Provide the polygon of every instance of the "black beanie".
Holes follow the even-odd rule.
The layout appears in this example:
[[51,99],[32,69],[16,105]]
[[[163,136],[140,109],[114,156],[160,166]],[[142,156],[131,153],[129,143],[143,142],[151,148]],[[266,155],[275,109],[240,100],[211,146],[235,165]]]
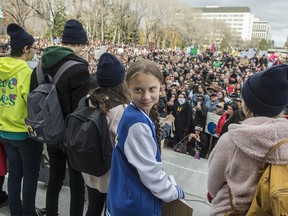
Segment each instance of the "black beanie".
[[32,35],[28,34],[22,27],[17,24],[13,23],[12,23],[7,26],[7,33],[10,37],[10,45],[12,50],[16,48],[22,48],[28,45],[34,44],[35,40]]
[[100,87],[110,87],[118,85],[122,83],[124,79],[125,75],[125,69],[123,65],[115,56],[110,53],[103,53],[100,57],[97,65],[97,69],[96,73],[97,81]]
[[83,28],[82,24],[78,21],[73,19],[67,21],[64,27],[62,38],[62,43],[69,44],[83,44],[87,43],[87,36],[86,32]]
[[242,91],[242,96],[245,103],[250,110],[255,114],[260,115],[258,116],[274,117],[281,113],[288,104],[288,65],[284,64],[282,64],[275,66],[271,67],[263,71],[257,73],[252,76],[244,83]]

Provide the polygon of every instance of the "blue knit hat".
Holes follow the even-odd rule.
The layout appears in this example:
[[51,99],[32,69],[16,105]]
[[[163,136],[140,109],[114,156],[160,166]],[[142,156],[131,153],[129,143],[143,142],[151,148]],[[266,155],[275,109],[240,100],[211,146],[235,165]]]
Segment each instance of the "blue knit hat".
[[245,103],[250,110],[255,114],[260,115],[258,116],[274,117],[281,113],[284,110],[288,103],[288,65],[284,64],[281,64],[276,66],[271,67],[263,71],[257,73],[252,76],[244,83],[242,91],[242,96]]
[[65,24],[62,36],[62,43],[69,44],[83,44],[87,43],[87,36],[86,32],[83,28],[82,24],[78,21],[73,19],[69,20]]
[[100,87],[110,87],[118,85],[122,83],[125,77],[125,69],[123,65],[115,56],[110,53],[103,53],[100,57],[97,65],[97,69],[96,73],[97,81]]
[[10,37],[10,45],[12,50],[16,48],[22,48],[26,46],[31,45],[35,42],[35,40],[32,35],[31,35],[24,30],[24,28],[23,28],[17,24],[13,23],[12,23],[7,26],[7,33]]

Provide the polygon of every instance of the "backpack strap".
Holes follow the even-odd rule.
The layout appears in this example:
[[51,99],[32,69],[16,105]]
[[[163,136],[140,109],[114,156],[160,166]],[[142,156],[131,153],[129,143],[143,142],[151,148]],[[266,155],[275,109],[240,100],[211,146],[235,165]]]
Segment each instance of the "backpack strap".
[[59,68],[54,77],[53,80],[54,85],[56,85],[60,78],[66,70],[67,70],[71,67],[77,64],[84,64],[81,62],[76,61],[72,60],[70,60],[66,62]]
[[37,66],[36,69],[36,76],[38,84],[39,85],[43,83],[44,83],[45,79],[44,78],[43,70],[42,69],[42,65],[41,61],[40,61]]
[[233,203],[233,197],[230,187],[229,190],[229,200],[231,208],[231,212],[226,212],[225,216],[233,216],[231,215],[236,216],[237,216],[237,212],[236,208]]
[[281,145],[287,143],[288,143],[288,139],[283,139],[285,140],[280,141],[272,147],[270,148],[268,152],[265,156],[264,161],[263,159],[262,170],[266,169],[265,168],[266,162],[268,158],[271,154],[272,153]]

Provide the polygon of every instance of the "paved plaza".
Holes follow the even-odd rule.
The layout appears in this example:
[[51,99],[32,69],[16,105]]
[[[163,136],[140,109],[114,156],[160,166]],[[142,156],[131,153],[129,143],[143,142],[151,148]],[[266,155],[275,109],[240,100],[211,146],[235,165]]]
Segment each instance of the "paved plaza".
[[[185,198],[187,203],[193,208],[193,216],[204,216],[209,215],[210,204],[208,202],[206,198],[207,191],[206,187],[207,177],[207,173],[208,167],[206,159],[195,159],[189,155],[174,152],[173,150],[165,147],[162,151],[162,158],[164,166],[165,171],[170,175],[170,174],[174,176],[178,185],[182,187],[186,194]],[[59,203],[59,210],[60,216],[69,216],[69,187],[63,187],[60,194]],[[38,182],[38,188],[36,202],[37,207],[44,207],[45,205],[46,186],[42,182]],[[9,216],[9,207],[4,207],[0,209],[0,216]],[[6,188],[6,185],[3,186]],[[86,208],[87,201],[85,206]]]

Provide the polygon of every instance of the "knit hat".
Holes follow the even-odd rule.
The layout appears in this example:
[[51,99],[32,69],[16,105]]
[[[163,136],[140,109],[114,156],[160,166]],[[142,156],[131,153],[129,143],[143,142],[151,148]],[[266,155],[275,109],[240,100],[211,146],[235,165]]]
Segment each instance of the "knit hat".
[[272,117],[276,116],[282,112],[288,103],[288,65],[284,64],[280,64],[269,68],[263,71],[259,72],[248,78],[245,82],[242,91],[242,96],[247,107],[255,114],[261,116]]
[[13,23],[12,23],[7,26],[7,33],[10,37],[10,45],[12,50],[16,48],[22,48],[28,45],[32,45],[35,41],[35,40],[32,35],[28,34],[22,27],[17,24]]
[[125,69],[123,65],[115,56],[110,53],[103,53],[100,57],[97,66],[97,70],[96,75],[98,83],[100,87],[110,87],[118,85],[123,82],[125,75]]
[[69,20],[65,24],[62,36],[62,43],[69,44],[85,44],[87,41],[87,36],[86,32],[83,28],[82,24],[78,21],[73,19]]

